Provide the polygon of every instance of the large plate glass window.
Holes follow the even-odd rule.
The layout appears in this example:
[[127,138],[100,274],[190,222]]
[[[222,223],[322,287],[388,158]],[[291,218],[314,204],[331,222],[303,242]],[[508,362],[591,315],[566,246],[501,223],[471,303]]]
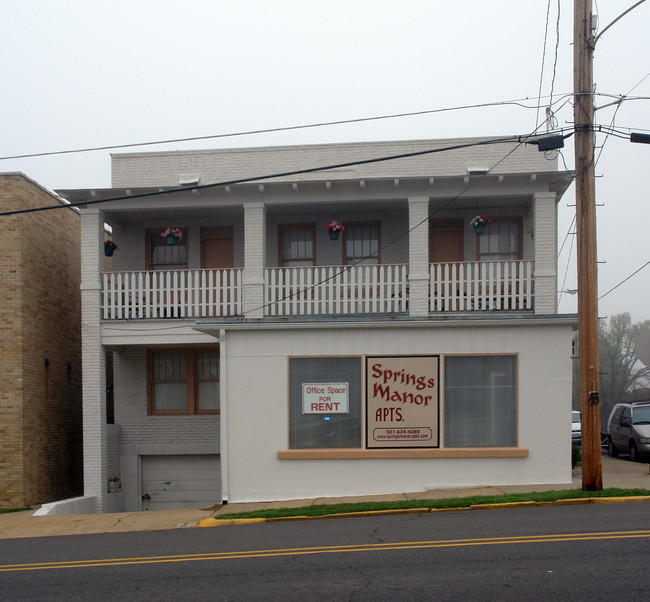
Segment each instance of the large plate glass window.
[[446,447],[513,447],[517,445],[517,358],[513,355],[499,355],[497,356],[446,356],[444,362],[445,378],[444,389],[445,393],[444,412],[444,438]]
[[[289,359],[289,449],[338,448],[361,448],[361,359],[357,357],[304,357]],[[347,407],[340,401],[343,395],[347,400]]]

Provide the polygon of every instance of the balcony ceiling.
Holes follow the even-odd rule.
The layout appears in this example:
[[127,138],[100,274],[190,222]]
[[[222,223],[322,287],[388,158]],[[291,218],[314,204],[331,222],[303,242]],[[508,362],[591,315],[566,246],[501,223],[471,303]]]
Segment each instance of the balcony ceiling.
[[196,187],[154,187],[58,190],[57,194],[74,204],[88,202],[101,208],[108,217],[117,220],[147,220],[168,218],[172,211],[174,218],[198,218],[241,215],[244,203],[264,202],[270,214],[319,213],[344,212],[352,205],[360,210],[407,210],[407,198],[429,196],[431,207],[466,208],[504,207],[531,205],[534,192],[555,191],[561,197],[571,180],[565,173],[548,172],[539,174],[487,175],[468,175],[463,177],[354,180],[335,179],[305,182],[279,182],[249,183],[234,185],[200,185]]

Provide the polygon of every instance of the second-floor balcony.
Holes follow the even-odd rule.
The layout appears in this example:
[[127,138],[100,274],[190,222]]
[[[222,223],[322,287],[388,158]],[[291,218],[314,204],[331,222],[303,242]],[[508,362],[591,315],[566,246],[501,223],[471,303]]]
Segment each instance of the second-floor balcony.
[[[165,318],[246,318],[247,311],[263,309],[264,317],[278,318],[359,316],[378,315],[408,315],[411,292],[409,285],[409,266],[404,264],[346,266],[272,267],[264,269],[264,292],[263,307],[245,307],[242,269],[202,269],[190,270],[109,272],[102,274],[101,299],[101,315],[103,320],[152,319]],[[515,311],[530,312],[534,309],[533,261],[474,262],[435,263],[429,265],[428,307],[430,313],[489,312]]]

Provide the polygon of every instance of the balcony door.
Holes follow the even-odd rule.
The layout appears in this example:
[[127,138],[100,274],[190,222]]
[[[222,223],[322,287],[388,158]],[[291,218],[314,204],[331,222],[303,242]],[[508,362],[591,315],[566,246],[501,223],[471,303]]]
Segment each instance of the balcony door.
[[[210,309],[209,314],[215,316],[227,315],[235,296],[233,277],[232,272],[222,271],[233,267],[234,263],[233,240],[233,226],[222,226],[220,227],[207,227],[201,228],[201,265],[203,269],[213,270],[214,285],[217,289],[217,293],[209,293],[208,298]],[[216,295],[214,299],[211,294]]]
[[[464,304],[464,291],[457,279],[460,268],[459,264],[464,260],[463,219],[432,219],[430,223],[429,250],[429,263],[434,264],[442,264],[434,266],[434,279],[432,305],[433,311],[443,311],[450,307],[458,308],[458,304]],[[445,283],[443,282],[451,277],[451,281]],[[456,264],[453,270],[450,264]]]
[[430,223],[429,252],[429,259],[430,263],[453,263],[462,262],[464,258],[463,219],[432,219]]
[[225,269],[232,268],[234,260],[233,245],[233,230],[232,226],[222,226],[220,227],[209,227],[201,228],[201,267],[207,269]]

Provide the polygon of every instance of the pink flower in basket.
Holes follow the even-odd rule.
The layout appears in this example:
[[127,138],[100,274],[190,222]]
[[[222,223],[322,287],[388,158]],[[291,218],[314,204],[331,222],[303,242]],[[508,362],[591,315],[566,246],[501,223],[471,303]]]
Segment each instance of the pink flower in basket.
[[161,233],[161,237],[165,238],[170,237],[170,236],[179,239],[177,240],[181,240],[183,236],[182,230],[179,228],[172,228],[168,227]]
[[334,220],[332,220],[325,226],[325,230],[329,232],[332,231],[336,232],[337,231],[342,231],[346,230],[344,225],[340,224]]

